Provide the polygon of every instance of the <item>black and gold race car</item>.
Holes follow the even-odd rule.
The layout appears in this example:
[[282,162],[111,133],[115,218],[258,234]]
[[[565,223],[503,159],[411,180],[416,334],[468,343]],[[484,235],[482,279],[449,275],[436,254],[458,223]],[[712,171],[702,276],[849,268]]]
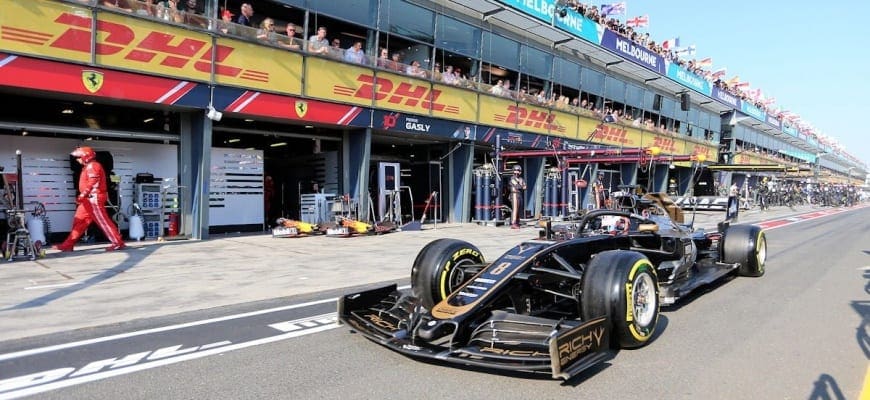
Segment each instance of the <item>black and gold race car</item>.
[[396,285],[345,295],[338,300],[339,321],[376,342],[406,355],[486,368],[547,373],[564,380],[612,356],[616,349],[641,347],[648,343],[656,331],[660,306],[672,304],[692,290],[730,274],[757,277],[764,275],[766,236],[759,226],[720,223],[718,233],[693,229],[692,224],[682,224],[681,209],[661,196],[648,195],[623,198],[621,208],[589,211],[575,222],[545,225],[538,239],[522,242],[489,263],[473,244],[453,239],[436,239],[419,252],[411,271],[411,293],[397,290]]

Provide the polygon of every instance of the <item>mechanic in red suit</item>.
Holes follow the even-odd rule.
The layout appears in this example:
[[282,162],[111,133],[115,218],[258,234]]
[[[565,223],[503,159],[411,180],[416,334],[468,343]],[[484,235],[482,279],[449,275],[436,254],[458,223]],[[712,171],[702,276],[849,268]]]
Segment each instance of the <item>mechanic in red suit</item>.
[[105,207],[108,197],[106,182],[106,174],[102,166],[96,159],[96,153],[91,147],[83,146],[78,148],[71,153],[83,167],[79,179],[76,211],[74,216],[72,229],[68,237],[55,248],[64,252],[73,251],[74,244],[78,241],[92,222],[96,222],[99,227],[112,244],[107,247],[106,251],[120,250],[126,248],[119,231],[106,212]]

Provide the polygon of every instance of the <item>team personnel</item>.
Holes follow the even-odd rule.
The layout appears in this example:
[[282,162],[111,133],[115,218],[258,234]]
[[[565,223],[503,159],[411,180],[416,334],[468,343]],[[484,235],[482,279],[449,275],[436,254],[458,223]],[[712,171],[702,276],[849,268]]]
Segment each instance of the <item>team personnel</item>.
[[526,183],[524,179],[521,175],[522,169],[520,165],[514,165],[513,170],[513,175],[509,181],[510,193],[510,198],[512,206],[511,215],[511,229],[519,229],[520,225],[519,226],[521,211],[523,208],[523,194],[526,189]]
[[63,252],[70,252],[92,222],[96,222],[99,227],[112,244],[107,247],[106,251],[122,250],[126,247],[118,229],[112,222],[105,209],[105,205],[108,199],[106,175],[102,165],[96,159],[96,153],[91,147],[83,146],[76,149],[71,153],[82,166],[78,187],[77,206],[73,221],[72,229],[67,238],[55,248]]
[[605,177],[604,172],[599,172],[596,179],[593,183],[593,192],[595,201],[595,205],[596,209],[600,209],[607,208],[607,191],[604,183]]

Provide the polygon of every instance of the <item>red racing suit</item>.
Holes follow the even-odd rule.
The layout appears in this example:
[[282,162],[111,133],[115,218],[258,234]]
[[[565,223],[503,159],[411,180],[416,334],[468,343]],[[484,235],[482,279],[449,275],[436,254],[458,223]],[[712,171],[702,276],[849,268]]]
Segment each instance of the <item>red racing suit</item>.
[[80,175],[78,193],[76,200],[77,206],[73,221],[72,231],[62,245],[71,249],[78,241],[91,223],[95,222],[114,246],[124,247],[123,240],[119,231],[106,212],[105,207],[108,197],[105,172],[101,164],[94,159],[84,164]]

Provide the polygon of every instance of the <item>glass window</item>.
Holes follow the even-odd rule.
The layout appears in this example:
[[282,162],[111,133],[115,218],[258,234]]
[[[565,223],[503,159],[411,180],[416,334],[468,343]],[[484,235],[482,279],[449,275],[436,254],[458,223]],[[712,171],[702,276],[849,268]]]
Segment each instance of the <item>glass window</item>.
[[554,63],[553,80],[568,87],[576,88],[580,87],[580,67],[578,64],[571,62],[559,57],[556,57]]
[[[375,18],[377,11],[377,0],[344,0],[340,1],[310,1],[312,10],[321,13],[349,21],[372,27],[375,25]],[[255,4],[255,10],[259,5]],[[293,3],[299,1],[290,1]]]
[[676,105],[676,101],[667,97],[663,97],[662,102],[662,106],[661,115],[667,117],[673,117]]
[[480,57],[481,30],[471,25],[443,15],[439,15],[436,29],[437,47],[457,53],[476,58]]
[[[703,129],[707,129],[711,128],[711,122],[714,122],[714,121],[711,121],[711,117],[710,113],[709,113],[702,111],[698,113],[698,120],[697,125]],[[718,118],[715,118],[715,122],[716,122],[718,122]]]
[[644,90],[640,87],[636,86],[632,84],[626,84],[626,101],[627,105],[634,107],[642,107],[643,102]]
[[520,44],[515,41],[498,35],[491,32],[484,31],[482,35],[482,59],[491,63],[508,69],[519,70],[519,64]]
[[625,102],[625,83],[618,79],[608,75],[605,79],[605,97],[611,100],[619,102]]
[[[434,12],[425,8],[407,3],[403,0],[387,0],[385,10],[382,8],[381,23],[380,30],[387,30],[393,33],[427,43],[432,43],[434,34]],[[346,1],[336,1],[335,3],[345,7]]]
[[523,45],[521,49],[521,71],[527,74],[547,80],[550,78],[552,65],[552,55],[548,53],[526,45]]
[[587,68],[582,68],[581,73],[582,91],[602,96],[604,88],[604,74],[600,72]]

